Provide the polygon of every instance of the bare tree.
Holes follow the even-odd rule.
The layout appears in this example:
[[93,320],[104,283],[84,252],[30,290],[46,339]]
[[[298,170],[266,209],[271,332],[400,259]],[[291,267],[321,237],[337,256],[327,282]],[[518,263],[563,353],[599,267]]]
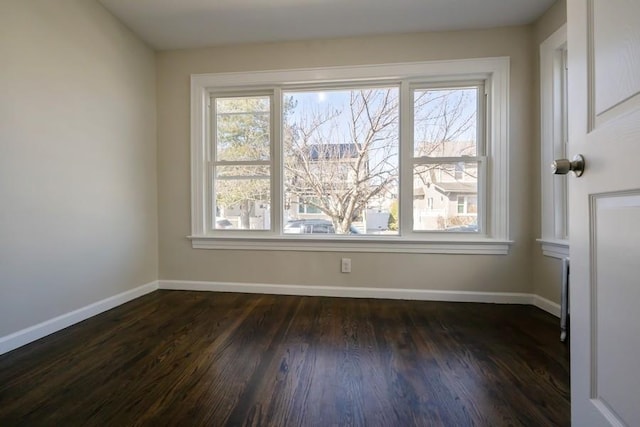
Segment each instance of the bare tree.
[[[414,156],[419,157],[461,157],[477,155],[476,135],[477,113],[476,89],[430,89],[422,91],[416,91],[416,97],[414,103],[414,139],[415,143]],[[456,165],[449,165],[431,164],[422,166],[419,176],[423,181],[428,176],[433,183],[435,170],[439,170],[455,178]],[[465,176],[477,178],[477,168],[464,168],[462,172]]]
[[328,109],[324,111],[300,111],[287,117],[285,135],[285,183],[288,196],[318,209],[331,218],[336,232],[342,234],[348,233],[352,222],[365,210],[371,200],[397,187],[398,163],[398,91],[394,88],[350,90],[348,104],[344,110]]
[[[298,106],[294,94],[286,97],[283,110],[284,174],[285,197],[291,202],[299,202],[314,207],[330,218],[337,233],[348,233],[353,221],[377,200],[397,194],[399,158],[399,88],[374,88],[343,91],[339,103],[330,103],[328,108]],[[248,228],[252,209],[258,201],[269,201],[269,178],[272,172],[267,166],[248,165],[246,161],[269,160],[269,114],[262,98],[224,98],[218,107],[217,132],[218,159],[227,165],[218,164],[216,171],[216,205],[224,208],[236,207],[240,209],[242,228]],[[414,108],[414,156],[446,157],[476,156],[475,132],[476,116],[475,100],[470,91],[429,89],[415,91]],[[437,164],[422,165],[416,178],[433,181],[433,172],[439,168],[446,173],[455,174],[453,163],[447,165]],[[474,173],[472,167],[463,172]]]

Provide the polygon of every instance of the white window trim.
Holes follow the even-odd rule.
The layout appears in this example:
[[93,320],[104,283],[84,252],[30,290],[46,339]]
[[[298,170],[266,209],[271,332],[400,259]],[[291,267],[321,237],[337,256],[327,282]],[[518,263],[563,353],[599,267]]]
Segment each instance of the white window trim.
[[566,131],[562,124],[562,109],[561,88],[563,79],[562,75],[562,52],[566,48],[567,38],[567,29],[565,24],[555,32],[540,45],[540,90],[541,146],[541,238],[537,239],[544,255],[561,259],[569,256],[569,241],[566,237],[568,231],[566,222],[567,214],[567,187],[563,181],[567,178],[552,175],[549,166],[555,159],[566,157],[565,139]]
[[[466,161],[477,164],[478,177],[477,181],[478,185],[477,197],[480,215],[476,215],[481,235],[489,235],[487,228],[488,213],[491,202],[485,199],[486,193],[490,185],[490,177],[487,177],[487,153],[490,153],[488,146],[491,137],[488,133],[486,119],[488,115],[486,111],[489,97],[488,78],[486,82],[467,82],[463,81],[446,84],[418,84],[413,87],[407,85],[411,91],[411,96],[406,96],[409,103],[413,104],[413,91],[435,87],[444,87],[451,88],[468,86],[477,87],[485,92],[478,93],[477,112],[479,119],[477,125],[477,151],[475,156],[466,158],[462,157],[445,157],[423,158],[414,156],[415,145],[411,144],[411,150],[405,150],[401,152],[402,159],[400,163],[412,168],[418,165],[447,163],[452,161],[456,164]],[[404,193],[401,184],[400,210],[401,224],[407,224],[410,229],[414,228],[413,219],[413,201],[411,196],[413,189],[413,185]],[[403,129],[409,140],[415,143],[413,131],[415,118],[412,114],[408,119],[408,126]],[[416,236],[443,233],[442,231],[414,230],[412,235]],[[408,179],[403,184],[412,176],[408,174],[402,178]]]
[[569,257],[569,244],[567,240],[538,239],[537,240],[541,245],[542,251],[544,256],[562,259]]
[[[483,254],[507,254],[511,243],[509,236],[508,194],[509,190],[508,152],[509,92],[509,57],[358,66],[229,73],[191,75],[191,234],[192,248],[217,249],[376,252]],[[423,239],[394,236],[330,237],[276,236],[259,232],[249,237],[235,234],[228,237],[209,234],[207,224],[207,157],[209,128],[208,105],[211,93],[225,88],[278,86],[284,84],[324,84],[378,80],[395,81],[409,79],[447,82],[453,79],[464,80],[483,79],[490,83],[486,87],[491,124],[487,132],[487,154],[493,161],[487,176],[487,204],[485,208],[488,219],[482,235],[447,234],[439,233],[425,234]],[[401,141],[405,141],[409,132],[408,119],[405,115],[401,124]],[[401,197],[411,190],[411,183],[401,183]],[[405,210],[401,211],[401,220],[408,220],[411,213]],[[401,162],[401,168],[411,164]]]

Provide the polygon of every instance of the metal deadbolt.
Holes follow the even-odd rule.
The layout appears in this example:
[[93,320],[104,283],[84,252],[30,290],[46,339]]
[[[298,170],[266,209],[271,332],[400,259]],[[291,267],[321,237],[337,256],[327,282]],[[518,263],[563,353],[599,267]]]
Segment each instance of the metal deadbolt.
[[551,166],[553,174],[560,175],[567,175],[570,171],[574,173],[576,177],[582,176],[585,166],[585,161],[583,156],[579,154],[575,155],[571,161],[567,159],[560,159],[553,161]]

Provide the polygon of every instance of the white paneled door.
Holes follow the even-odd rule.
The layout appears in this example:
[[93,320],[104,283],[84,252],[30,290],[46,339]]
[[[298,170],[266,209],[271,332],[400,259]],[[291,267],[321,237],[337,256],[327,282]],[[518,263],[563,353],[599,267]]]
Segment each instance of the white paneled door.
[[583,177],[570,177],[571,344],[572,423],[576,426],[640,426],[640,0],[568,0],[569,102],[569,155],[582,154],[587,161]]

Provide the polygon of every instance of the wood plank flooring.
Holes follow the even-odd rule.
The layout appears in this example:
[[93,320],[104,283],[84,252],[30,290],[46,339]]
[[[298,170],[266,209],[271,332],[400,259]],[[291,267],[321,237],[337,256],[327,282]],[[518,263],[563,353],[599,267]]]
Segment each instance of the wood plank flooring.
[[559,342],[559,320],[531,306],[329,298],[172,291],[157,291],[0,357],[0,426],[78,426],[180,425],[241,426],[562,426],[570,424],[568,347]]

